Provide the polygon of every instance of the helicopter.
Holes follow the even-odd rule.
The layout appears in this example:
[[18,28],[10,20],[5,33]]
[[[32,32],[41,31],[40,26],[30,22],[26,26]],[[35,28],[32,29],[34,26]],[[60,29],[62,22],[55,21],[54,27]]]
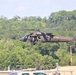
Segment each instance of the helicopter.
[[[65,43],[71,42],[76,40],[76,36],[75,36],[72,38],[68,38],[60,36],[56,36],[52,33],[48,33],[40,32],[39,30],[36,32],[34,32],[26,35],[20,38],[20,41],[26,42],[30,42],[33,46],[34,45],[39,41],[43,43],[48,42],[56,42],[54,43],[61,42],[67,42]],[[28,29],[31,30],[35,30],[33,29]]]

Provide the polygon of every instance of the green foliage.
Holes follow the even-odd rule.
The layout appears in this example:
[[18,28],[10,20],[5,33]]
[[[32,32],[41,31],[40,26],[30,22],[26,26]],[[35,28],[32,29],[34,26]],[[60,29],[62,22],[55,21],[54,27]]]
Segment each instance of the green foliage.
[[[72,42],[68,44],[66,43],[42,43],[38,42],[35,46],[31,47],[30,45],[32,44],[28,43],[27,43],[19,41],[20,37],[24,36],[25,35],[30,33],[30,31],[27,31],[23,29],[26,28],[40,28],[38,29],[43,28],[47,30],[40,30],[46,32],[50,32],[56,35],[64,36],[67,37],[71,37],[71,38],[76,35],[76,10],[72,11],[68,11],[62,10],[64,11],[54,12],[49,15],[49,18],[45,17],[44,18],[38,17],[33,16],[27,17],[22,18],[18,16],[15,16],[11,19],[7,19],[7,18],[2,16],[1,18],[0,16],[0,70],[6,70],[9,65],[11,69],[15,69],[28,68],[33,68],[35,67],[41,69],[46,69],[55,68],[55,64],[58,62],[59,64],[63,66],[65,65],[69,65],[70,58],[70,54],[69,47],[71,44],[73,47],[73,65],[76,65],[76,58],[75,60],[76,54],[76,42]],[[45,28],[49,28],[48,30]]]

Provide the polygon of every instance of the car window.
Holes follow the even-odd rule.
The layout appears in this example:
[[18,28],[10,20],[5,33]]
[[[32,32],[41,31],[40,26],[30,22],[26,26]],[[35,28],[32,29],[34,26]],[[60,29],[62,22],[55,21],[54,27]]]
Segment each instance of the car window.
[[29,75],[29,73],[22,73],[22,75]]
[[44,73],[33,73],[33,75],[47,75]]

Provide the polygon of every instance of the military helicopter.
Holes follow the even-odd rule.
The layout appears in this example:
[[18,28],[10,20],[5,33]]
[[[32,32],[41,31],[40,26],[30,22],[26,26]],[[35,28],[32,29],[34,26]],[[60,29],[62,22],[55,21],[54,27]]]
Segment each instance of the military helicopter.
[[[48,42],[57,42],[55,43],[60,42],[71,42],[76,40],[76,36],[72,38],[69,38],[58,36],[53,35],[53,33],[48,33],[40,32],[38,28],[38,31],[36,32],[31,33],[20,38],[20,41],[27,42],[29,42],[33,45],[37,44],[35,43],[39,41],[43,43]],[[30,30],[36,30],[34,29],[27,29]]]

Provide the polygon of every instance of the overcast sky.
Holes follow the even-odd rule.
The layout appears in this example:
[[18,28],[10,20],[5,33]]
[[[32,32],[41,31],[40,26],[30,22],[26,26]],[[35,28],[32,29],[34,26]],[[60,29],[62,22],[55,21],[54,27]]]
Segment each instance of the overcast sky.
[[18,16],[23,17],[28,16],[26,17],[31,16],[35,16],[46,17],[44,16],[48,17],[50,14],[50,13],[62,10],[71,11],[75,10],[76,8],[76,0],[0,0],[0,16],[2,16],[3,14],[4,17],[11,18],[17,15]]

